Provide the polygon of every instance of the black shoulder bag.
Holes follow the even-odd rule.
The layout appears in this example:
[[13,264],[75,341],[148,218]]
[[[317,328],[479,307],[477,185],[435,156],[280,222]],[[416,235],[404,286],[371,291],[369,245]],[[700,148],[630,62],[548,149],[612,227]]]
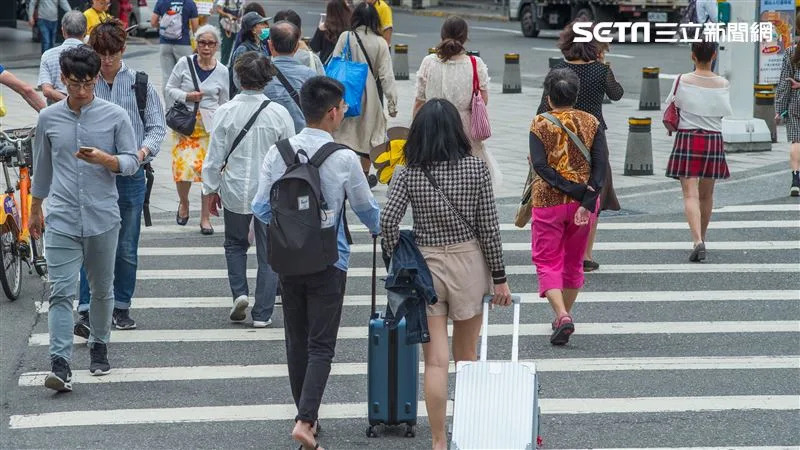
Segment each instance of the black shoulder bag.
[[260,114],[268,105],[271,101],[268,99],[262,102],[260,106],[250,118],[246,124],[241,130],[234,140],[231,147],[226,156],[220,170],[222,173],[227,165],[228,160],[231,155],[245,136]]
[[[148,83],[148,76],[146,72],[137,71],[135,75],[135,82],[133,86],[137,107],[143,128],[146,128],[145,114],[146,110]],[[154,170],[149,162],[144,165],[146,181],[146,189],[143,207],[144,222],[146,227],[152,226],[152,222],[150,208],[150,200],[154,179]]]
[[[178,100],[177,99],[171,108],[166,112],[166,123],[168,127],[185,136],[190,136],[194,131],[196,123],[196,116],[199,109],[200,102],[195,102],[193,110],[189,110],[185,103]],[[191,56],[187,56],[186,59],[192,78],[195,90],[200,91],[194,68],[194,64]]]

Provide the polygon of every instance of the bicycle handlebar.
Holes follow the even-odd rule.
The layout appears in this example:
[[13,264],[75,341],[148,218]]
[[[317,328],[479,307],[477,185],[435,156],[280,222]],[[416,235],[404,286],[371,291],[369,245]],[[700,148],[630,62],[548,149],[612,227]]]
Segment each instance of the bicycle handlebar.
[[12,144],[22,144],[27,142],[31,140],[34,134],[35,127],[31,127],[33,128],[29,128],[25,136],[20,138],[16,137],[12,137],[8,134],[7,134],[5,130],[0,130],[0,139],[8,142]]

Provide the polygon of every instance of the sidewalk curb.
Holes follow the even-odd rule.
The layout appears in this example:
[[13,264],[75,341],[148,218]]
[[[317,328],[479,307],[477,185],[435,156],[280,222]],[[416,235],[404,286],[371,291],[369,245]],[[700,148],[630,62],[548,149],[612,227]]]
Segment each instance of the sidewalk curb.
[[437,9],[414,9],[407,7],[397,6],[393,6],[393,11],[411,15],[419,16],[444,18],[456,16],[466,19],[477,20],[481,20],[501,22],[511,22],[508,18],[502,15],[476,12],[474,13],[470,12],[452,11]]

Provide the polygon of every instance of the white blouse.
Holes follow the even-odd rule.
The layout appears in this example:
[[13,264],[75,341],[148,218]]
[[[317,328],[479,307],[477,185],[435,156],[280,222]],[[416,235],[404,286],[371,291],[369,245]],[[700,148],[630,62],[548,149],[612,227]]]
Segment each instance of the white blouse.
[[[197,79],[200,90],[203,94],[200,104],[200,108],[213,113],[221,105],[229,101],[229,78],[227,66],[217,61],[214,71],[204,80]],[[167,98],[165,103],[169,109],[176,101],[181,101],[191,108],[195,104],[186,101],[186,94],[195,90],[187,58],[183,57],[177,63],[173,69],[167,84]],[[209,122],[208,130],[211,124]]]
[[[718,132],[722,132],[722,118],[733,113],[730,101],[729,82],[721,77],[706,78],[693,74],[684,74],[681,78],[675,93],[675,84],[678,80],[674,82],[665,103],[668,104],[674,100],[680,111],[679,129],[699,129]],[[709,86],[699,86],[698,81]],[[723,87],[711,87],[715,85]]]

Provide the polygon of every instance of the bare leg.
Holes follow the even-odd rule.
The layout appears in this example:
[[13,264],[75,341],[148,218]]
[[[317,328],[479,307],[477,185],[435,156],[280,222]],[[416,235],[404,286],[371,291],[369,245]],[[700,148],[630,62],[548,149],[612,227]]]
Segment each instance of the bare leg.
[[715,180],[713,179],[704,178],[699,181],[698,191],[699,195],[699,202],[701,217],[701,239],[704,243],[706,239],[706,234],[712,213],[713,205],[713,195]]
[[701,214],[700,210],[698,178],[681,178],[680,180],[683,192],[685,213],[690,230],[693,242],[696,245],[702,242],[701,225]]
[[477,350],[477,344],[482,324],[482,313],[470,319],[459,321],[454,321],[452,345],[453,349],[453,358],[456,363],[460,361],[474,361],[478,359]]
[[[296,422],[292,432],[292,438],[302,444],[303,449],[314,449],[316,442],[312,430],[312,424],[299,420]],[[325,450],[321,447],[319,447],[320,450]]]
[[568,314],[565,304],[564,297],[561,289],[551,289],[547,291],[546,290],[545,294],[555,314],[557,318],[563,315]]
[[437,450],[446,450],[447,443],[446,426],[446,412],[448,392],[448,380],[449,354],[447,330],[447,316],[428,316],[428,325],[431,338],[429,342],[422,345],[423,349],[425,366],[424,373],[424,390],[427,413],[432,435],[432,449]]
[[598,224],[598,220],[594,220],[591,225],[588,240],[583,259],[587,261],[593,261],[592,251],[596,236],[597,228]]
[[563,291],[563,302],[567,313],[571,314],[571,310],[577,298],[580,289],[576,289],[564,288]]
[[203,228],[211,228],[210,215],[208,205],[206,200],[206,196],[201,194],[201,219],[200,226]]
[[179,198],[178,216],[183,217],[189,217],[189,194],[191,187],[191,182],[184,181],[176,182],[176,188]]
[[800,143],[792,143],[790,150],[790,166],[792,171],[800,171]]

